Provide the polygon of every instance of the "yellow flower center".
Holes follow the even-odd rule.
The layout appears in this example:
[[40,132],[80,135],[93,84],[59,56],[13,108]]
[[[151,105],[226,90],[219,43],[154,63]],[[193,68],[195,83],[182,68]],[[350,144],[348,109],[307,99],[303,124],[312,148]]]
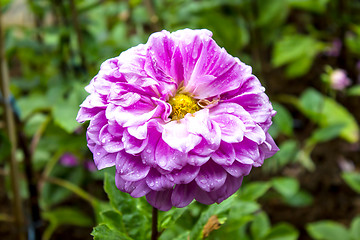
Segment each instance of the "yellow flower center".
[[188,113],[194,113],[200,110],[200,106],[198,106],[197,101],[193,98],[187,95],[183,94],[177,94],[167,102],[172,106],[172,111],[169,117],[173,120],[177,120],[181,119]]

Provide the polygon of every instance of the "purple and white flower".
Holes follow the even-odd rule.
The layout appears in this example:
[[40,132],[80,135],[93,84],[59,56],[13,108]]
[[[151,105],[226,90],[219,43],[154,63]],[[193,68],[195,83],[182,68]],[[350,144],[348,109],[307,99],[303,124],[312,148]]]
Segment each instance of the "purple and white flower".
[[336,69],[330,73],[330,85],[332,89],[337,90],[342,90],[344,89],[351,84],[351,80],[348,77],[344,69]]
[[253,75],[250,67],[228,54],[224,48],[220,48],[213,39],[211,31],[183,29],[172,33],[165,31],[152,34],[147,43],[138,45],[103,63],[98,74],[94,77],[86,89],[90,94],[82,104],[76,120],[82,122],[91,120],[87,131],[88,148],[92,151],[97,169],[116,166],[116,184],[118,188],[134,197],[146,196],[147,201],[153,206],[164,212],[172,207],[185,207],[195,199],[204,204],[220,203],[238,190],[242,182],[243,176],[248,175],[252,167],[260,167],[265,159],[271,156],[279,150],[268,131],[275,112],[258,79]]

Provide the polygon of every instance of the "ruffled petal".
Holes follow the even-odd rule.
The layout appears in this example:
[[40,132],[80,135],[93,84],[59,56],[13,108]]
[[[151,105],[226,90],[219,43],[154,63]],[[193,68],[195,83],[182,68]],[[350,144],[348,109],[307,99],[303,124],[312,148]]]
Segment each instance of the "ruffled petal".
[[228,101],[235,102],[242,106],[251,116],[257,123],[265,122],[271,114],[273,110],[273,109],[269,101],[269,99],[265,93],[256,94],[252,93],[245,93],[247,94],[240,95],[232,99],[226,101]]
[[122,141],[121,142],[121,137],[114,135],[109,132],[109,126],[107,123],[100,131],[99,136],[99,140],[105,150],[110,153],[115,153],[120,151],[124,149],[124,145]]
[[77,115],[76,120],[77,122],[82,123],[89,120],[93,119],[98,113],[103,111],[105,109],[99,107],[91,108],[81,107]]
[[90,149],[93,153],[93,156],[95,164],[100,171],[101,169],[114,166],[116,162],[117,153],[109,153],[100,145],[95,145],[94,148]]
[[137,198],[145,196],[145,195],[151,191],[151,190],[147,185],[144,179],[137,181],[127,181],[122,178],[119,174],[115,174],[115,181],[116,185],[119,190],[130,194],[132,197]]
[[137,181],[142,179],[146,177],[150,171],[150,167],[146,165],[143,164],[140,158],[141,157],[131,155],[126,153],[124,151],[117,153],[116,160],[116,168],[117,174],[127,181]]
[[147,185],[153,190],[158,191],[163,191],[168,189],[172,189],[174,185],[175,185],[173,181],[172,181],[164,175],[163,175],[153,168],[152,168],[147,177],[146,180]]
[[207,162],[210,158],[210,155],[202,156],[204,155],[198,155],[195,153],[190,152],[188,155],[188,157],[187,161],[190,165],[197,166],[201,166]]
[[228,176],[225,183],[224,183],[223,187],[222,187],[215,191],[210,192],[209,195],[211,199],[218,203],[220,203],[229,197],[237,191],[240,187],[243,179],[242,177],[238,178],[236,178],[232,176]]
[[128,131],[124,131],[123,135],[122,140],[124,147],[125,151],[129,154],[133,154],[134,155],[139,153],[143,151],[146,146],[148,142],[148,138],[146,138],[143,140],[138,139],[129,134]]
[[235,151],[233,145],[229,143],[222,141],[218,150],[215,151],[211,156],[212,160],[218,164],[221,165],[230,165],[234,162],[235,158]]
[[200,168],[200,167],[189,165],[187,165],[182,168],[183,169],[173,171],[165,176],[168,178],[168,179],[176,184],[187,184],[194,180],[197,175],[198,175]]
[[226,171],[213,162],[212,161],[208,161],[207,163],[202,166],[195,180],[198,186],[203,190],[208,192],[216,190],[220,188],[224,183],[226,179],[227,175]]
[[174,187],[171,197],[171,202],[173,206],[180,208],[184,207],[190,204],[193,200],[195,196],[195,191],[194,191],[196,188],[197,187],[195,183],[192,183],[188,184],[179,184]]
[[246,138],[240,143],[238,143],[233,145],[234,147],[236,158],[237,161],[243,164],[253,164],[256,160],[260,158],[260,154],[258,144]]
[[187,153],[182,152],[172,148],[165,142],[161,139],[160,139],[157,145],[155,153],[155,160],[158,166],[161,168],[165,170],[171,171],[174,169],[180,169],[184,166],[186,165]]
[[164,127],[162,135],[162,139],[172,148],[184,153],[188,152],[201,142],[201,137],[188,131],[188,122],[183,119],[179,120],[181,121],[172,121],[168,123],[163,126]]
[[141,158],[143,163],[147,165],[152,167],[156,167],[157,166],[155,157],[156,149],[158,145],[159,141],[161,137],[161,133],[159,133],[156,129],[152,128],[150,128],[149,131],[149,137],[148,143],[144,149],[141,153]]
[[209,192],[205,191],[199,187],[197,186],[196,190],[195,191],[195,197],[196,201],[197,201],[203,204],[210,205],[216,202],[216,200],[213,200]]
[[231,175],[234,177],[238,178],[242,176],[245,176],[249,174],[252,168],[252,165],[250,164],[243,164],[237,161],[234,161],[232,165],[228,166],[223,165],[222,167]]
[[245,124],[237,117],[233,115],[229,114],[223,114],[225,115],[212,117],[212,120],[216,122],[219,126],[221,130],[221,139],[226,142],[231,143],[241,142],[244,136],[244,133],[246,130]]
[[173,189],[169,189],[171,190],[159,191],[150,191],[146,196],[147,201],[154,207],[162,211],[167,211],[171,209],[172,205],[171,201],[171,197]]
[[264,161],[264,159],[271,157],[278,151],[279,151],[279,149],[276,144],[268,132],[266,135],[266,140],[263,144],[259,145],[259,146],[260,157],[259,158],[255,160],[254,166],[257,167],[262,165]]

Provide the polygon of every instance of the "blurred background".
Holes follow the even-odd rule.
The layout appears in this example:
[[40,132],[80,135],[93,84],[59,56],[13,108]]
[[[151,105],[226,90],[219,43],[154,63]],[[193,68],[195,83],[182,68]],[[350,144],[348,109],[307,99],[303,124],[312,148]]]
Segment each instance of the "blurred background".
[[92,239],[91,230],[102,221],[97,216],[100,204],[109,202],[103,187],[104,171],[96,171],[91,154],[86,146],[85,132],[88,123],[78,124],[75,120],[80,104],[88,94],[83,89],[96,74],[102,62],[137,44],[145,43],[151,33],[165,29],[171,32],[183,28],[205,28],[211,30],[215,41],[232,55],[249,65],[265,87],[277,113],[270,131],[280,148],[278,153],[246,177],[233,205],[211,213],[212,209],[197,203],[190,205],[182,222],[173,225],[163,234],[161,239],[188,239],[180,236],[183,231],[192,231],[190,226],[199,222],[204,211],[216,217],[216,227],[203,226],[209,219],[202,218],[202,238],[215,239],[360,239],[360,154],[359,133],[360,111],[360,0],[130,0],[1,0],[1,55],[0,162],[0,236],[4,239]]

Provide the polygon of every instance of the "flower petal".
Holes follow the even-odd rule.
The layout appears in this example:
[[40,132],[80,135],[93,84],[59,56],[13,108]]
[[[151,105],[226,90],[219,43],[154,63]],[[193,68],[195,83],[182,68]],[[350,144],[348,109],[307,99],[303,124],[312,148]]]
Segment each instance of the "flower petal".
[[115,181],[116,185],[119,190],[130,194],[132,197],[137,198],[144,196],[152,190],[147,186],[147,185],[144,179],[137,181],[127,181],[122,178],[119,174],[115,174]]
[[236,160],[241,163],[244,164],[253,164],[260,156],[258,144],[246,138],[240,143],[233,144],[235,150]]
[[175,185],[173,181],[171,181],[164,175],[163,175],[153,168],[152,168],[149,173],[146,179],[146,182],[149,187],[153,190],[158,191],[163,191],[168,189],[172,189],[174,185]]
[[228,166],[223,165],[222,167],[231,175],[237,178],[248,175],[250,173],[252,166],[251,164],[243,164],[237,161],[234,161],[232,165]]
[[230,165],[234,162],[235,158],[235,151],[233,145],[229,143],[222,141],[218,150],[215,151],[211,156],[212,160],[218,164],[221,165]]
[[221,130],[221,139],[226,142],[231,143],[241,142],[243,138],[244,134],[246,130],[245,124],[237,117],[233,115],[229,114],[225,114],[221,116],[217,116],[210,118],[218,124]]
[[190,165],[187,165],[182,168],[183,169],[173,171],[165,176],[170,179],[173,182],[177,184],[187,184],[194,180],[194,178],[198,175],[200,168],[201,167],[198,167]]
[[117,172],[124,180],[129,181],[137,181],[142,179],[146,177],[150,171],[150,167],[146,165],[143,164],[140,157],[131,155],[126,153],[124,151],[117,153],[116,160],[116,170]]
[[180,208],[184,207],[190,204],[191,203],[195,196],[195,191],[194,191],[196,188],[197,187],[195,183],[192,183],[188,184],[179,184],[174,187],[171,197],[171,201],[173,206]]
[[205,191],[209,192],[212,191],[219,189],[224,183],[226,179],[227,175],[226,171],[213,162],[212,161],[208,161],[207,163],[202,166],[195,180],[198,186]]
[[183,118],[179,121],[172,121],[168,123],[163,126],[164,127],[162,135],[162,139],[171,147],[181,152],[186,153],[188,152],[201,142],[201,137],[192,133],[191,134],[188,130],[187,121],[186,122]]
[[94,161],[96,166],[100,170],[104,168],[115,166],[117,153],[109,153],[100,145],[95,145],[93,149],[92,149]]
[[169,189],[171,190],[159,191],[150,191],[146,196],[147,201],[154,207],[162,211],[167,211],[171,209],[172,205],[171,201],[171,197],[173,189]]
[[184,166],[186,165],[187,153],[182,152],[172,148],[165,142],[161,139],[160,139],[156,148],[155,155],[155,159],[158,166],[165,170],[171,171],[174,169],[180,169]]
[[124,145],[122,141],[121,142],[121,138],[110,133],[109,130],[108,124],[106,124],[100,131],[99,136],[99,140],[105,150],[110,153],[115,153],[120,151],[124,149]]
[[124,147],[124,148],[127,153],[135,155],[143,151],[146,146],[148,142],[148,138],[143,139],[145,140],[140,140],[134,137],[127,132],[129,131],[124,131],[123,135],[122,140]]
[[240,188],[243,178],[244,177],[236,178],[232,176],[228,176],[223,186],[217,190],[209,193],[211,200],[212,198],[215,202],[220,203],[229,197],[233,194]]

